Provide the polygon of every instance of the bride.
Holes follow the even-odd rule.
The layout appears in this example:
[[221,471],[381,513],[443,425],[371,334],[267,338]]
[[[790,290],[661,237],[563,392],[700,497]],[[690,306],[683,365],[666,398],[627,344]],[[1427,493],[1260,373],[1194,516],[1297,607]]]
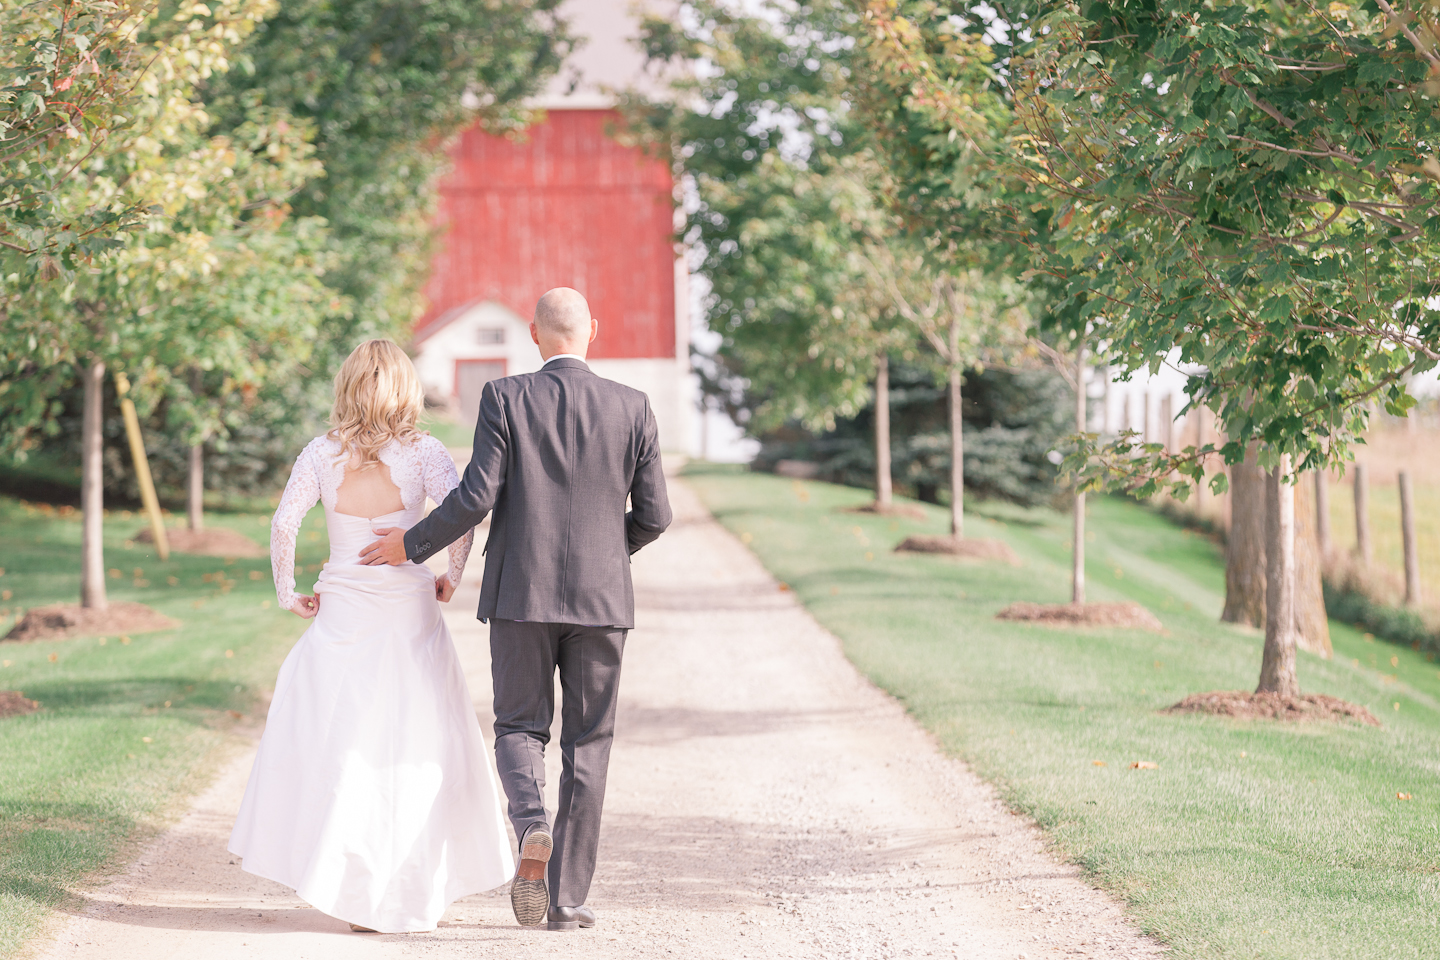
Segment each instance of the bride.
[[[358,555],[377,527],[411,527],[420,519],[427,496],[439,503],[458,482],[456,467],[441,442],[415,429],[423,400],[414,369],[397,344],[372,339],[355,348],[336,377],[331,431],[311,442],[298,457],[272,524],[271,555],[279,603],[312,623],[281,666],[266,726],[229,845],[247,871],[291,887],[307,902],[361,932],[430,931],[453,900],[506,884],[515,871],[493,773],[460,665],[437,602],[450,600],[471,549],[473,531],[449,548],[449,573],[435,577],[422,565],[365,566]],[[324,506],[331,552],[310,597],[295,594],[294,546],[303,518],[318,499]]]

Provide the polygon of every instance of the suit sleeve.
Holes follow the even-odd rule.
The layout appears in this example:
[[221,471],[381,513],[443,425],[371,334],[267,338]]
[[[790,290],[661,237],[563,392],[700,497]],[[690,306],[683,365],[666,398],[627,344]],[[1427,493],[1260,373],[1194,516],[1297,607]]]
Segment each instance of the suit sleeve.
[[659,537],[669,525],[672,519],[659,447],[656,422],[647,399],[644,406],[636,468],[630,491],[631,509],[626,516],[626,534],[629,553],[633,554]]
[[471,459],[459,483],[429,515],[405,533],[406,556],[417,564],[473,530],[492,510],[500,495],[506,474],[509,454],[508,423],[494,381],[483,388]]

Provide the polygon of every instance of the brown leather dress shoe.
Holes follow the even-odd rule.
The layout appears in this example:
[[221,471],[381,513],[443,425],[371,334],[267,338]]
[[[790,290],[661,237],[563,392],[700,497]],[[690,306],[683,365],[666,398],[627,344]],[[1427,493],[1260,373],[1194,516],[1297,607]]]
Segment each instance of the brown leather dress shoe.
[[521,845],[521,858],[511,891],[512,906],[517,922],[523,926],[537,926],[545,920],[549,906],[548,888],[545,877],[548,861],[553,851],[553,840],[548,826],[538,822],[528,830]]
[[581,928],[593,928],[596,923],[596,917],[593,909],[584,905],[576,907],[551,907],[548,911],[548,929],[553,931],[560,930],[575,930]]

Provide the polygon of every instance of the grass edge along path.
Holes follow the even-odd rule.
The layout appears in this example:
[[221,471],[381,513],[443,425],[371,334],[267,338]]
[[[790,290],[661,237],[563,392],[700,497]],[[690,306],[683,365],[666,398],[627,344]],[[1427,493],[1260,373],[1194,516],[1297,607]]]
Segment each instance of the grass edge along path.
[[[1367,706],[1385,725],[1283,724],[1161,713],[1189,692],[1253,688],[1260,664],[1260,632],[1219,623],[1224,564],[1215,543],[1174,526],[1155,512],[1116,498],[1092,498],[1087,539],[1089,593],[1093,600],[1137,600],[1159,615],[1166,632],[1061,629],[996,621],[992,616],[1012,601],[1064,602],[1068,597],[1068,518],[1046,510],[982,503],[967,516],[968,535],[1004,539],[1022,559],[1019,568],[890,552],[906,534],[944,532],[944,511],[927,506],[925,522],[844,512],[871,499],[865,491],[696,464],[684,476],[703,502],[840,641],[852,663],[893,696],[952,753],[996,785],[1011,808],[1036,819],[1060,857],[1082,865],[1094,882],[1121,898],[1141,928],[1170,945],[1176,957],[1317,958],[1434,957],[1440,927],[1440,666],[1421,653],[1381,643],[1333,622],[1334,660],[1301,654],[1301,686]],[[1139,760],[1159,768],[1131,769]]]
[[[17,955],[31,939],[52,931],[64,912],[81,905],[83,893],[121,871],[147,841],[180,816],[242,742],[235,724],[258,717],[282,659],[305,625],[292,614],[276,609],[268,558],[230,559],[173,553],[164,563],[132,536],[146,524],[140,515],[114,510],[105,522],[109,599],[142,602],[181,622],[177,629],[122,636],[117,634],[0,644],[0,689],[20,690],[42,705],[36,713],[0,719],[0,959]],[[55,602],[74,602],[79,593],[79,512],[0,497],[0,635],[7,633],[21,610]],[[328,552],[321,513],[315,510],[301,533],[296,568],[305,590]],[[230,527],[263,545],[268,541],[268,514],[211,512],[207,524]]]

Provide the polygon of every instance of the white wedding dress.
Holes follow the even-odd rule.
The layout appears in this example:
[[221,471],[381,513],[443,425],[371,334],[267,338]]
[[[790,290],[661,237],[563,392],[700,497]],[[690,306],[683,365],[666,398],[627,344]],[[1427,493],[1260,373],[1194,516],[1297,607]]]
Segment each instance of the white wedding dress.
[[[293,570],[296,538],[303,518],[318,499],[324,503],[331,552],[315,586],[320,611],[281,666],[260,747],[229,844],[246,871],[292,887],[302,899],[335,918],[387,933],[432,930],[451,901],[510,882],[515,869],[491,761],[455,650],[435,595],[435,576],[421,564],[363,566],[358,555],[380,526],[408,528],[421,518],[426,495],[438,502],[459,482],[455,466],[441,442],[427,436],[408,444],[393,443],[380,453],[405,509],[371,519],[335,512],[337,493],[346,473],[337,442],[321,436],[300,454],[272,523],[271,553],[278,599],[288,609],[297,602]],[[449,548],[451,582],[459,584],[474,533]]]

